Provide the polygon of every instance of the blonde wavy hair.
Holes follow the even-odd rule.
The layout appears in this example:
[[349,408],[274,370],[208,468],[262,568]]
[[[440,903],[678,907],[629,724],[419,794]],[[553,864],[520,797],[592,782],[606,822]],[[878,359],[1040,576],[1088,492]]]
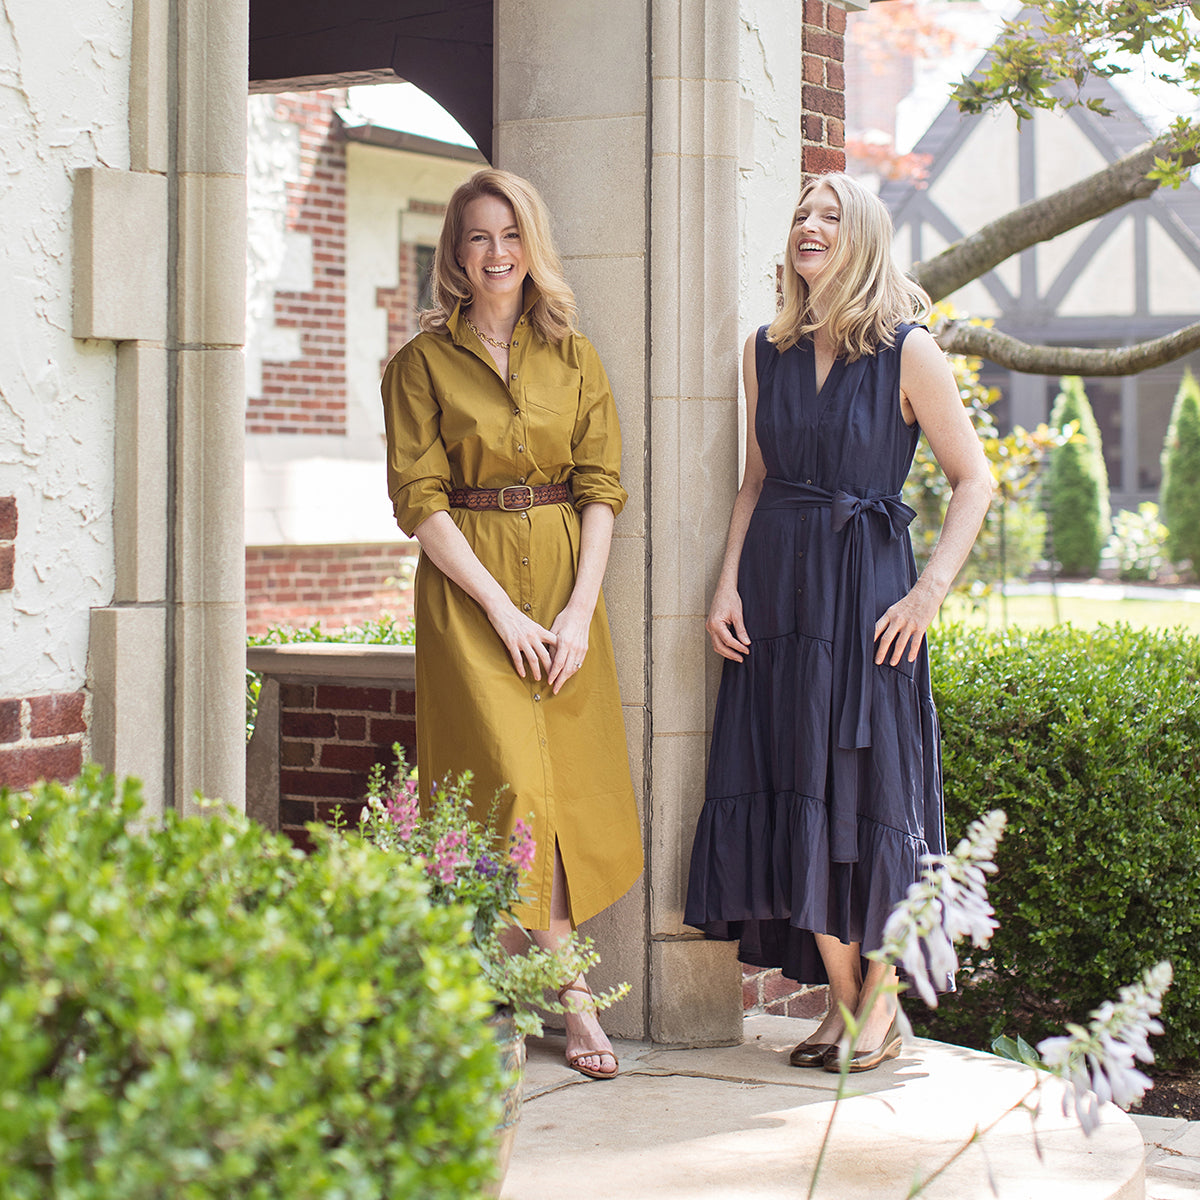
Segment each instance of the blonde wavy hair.
[[826,267],[811,290],[796,270],[791,249],[794,213],[786,244],[782,280],[783,306],[767,330],[767,337],[782,353],[822,326],[831,334],[837,356],[852,361],[894,344],[896,326],[902,322],[925,319],[932,307],[929,296],[918,284],[904,275],[892,261],[893,223],[885,206],[874,194],[842,172],[813,176],[803,186],[796,206],[798,210],[818,187],[827,186],[836,194],[840,209],[839,236]]
[[432,308],[420,312],[419,323],[424,332],[443,333],[457,303],[468,306],[474,298],[470,281],[458,262],[458,249],[463,233],[465,208],[474,200],[489,195],[503,200],[512,208],[525,255],[528,271],[540,294],[529,313],[530,323],[545,341],[556,344],[575,331],[577,309],[574,295],[563,275],[561,261],[553,244],[546,207],[533,185],[514,173],[488,167],[473,174],[453,192],[447,207],[432,266]]

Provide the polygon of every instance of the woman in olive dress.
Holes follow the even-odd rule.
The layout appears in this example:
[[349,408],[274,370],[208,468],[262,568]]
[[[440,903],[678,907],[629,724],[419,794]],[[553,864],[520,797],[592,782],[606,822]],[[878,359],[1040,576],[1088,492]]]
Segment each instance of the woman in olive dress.
[[[415,580],[417,755],[424,800],[432,780],[470,769],[476,803],[484,807],[499,792],[498,830],[505,840],[529,814],[537,849],[528,898],[515,914],[540,946],[557,946],[570,930],[624,895],[642,871],[642,839],[630,778],[616,671],[601,586],[616,517],[627,499],[619,479],[620,438],[615,405],[603,367],[591,343],[575,330],[575,304],[551,241],[545,208],[532,184],[508,172],[484,169],[459,186],[449,202],[433,265],[434,307],[421,315],[421,332],[392,358],[383,380],[389,489],[399,527],[419,540],[421,553]],[[580,978],[565,984],[567,1063],[591,1078],[612,1078],[619,1067]]]

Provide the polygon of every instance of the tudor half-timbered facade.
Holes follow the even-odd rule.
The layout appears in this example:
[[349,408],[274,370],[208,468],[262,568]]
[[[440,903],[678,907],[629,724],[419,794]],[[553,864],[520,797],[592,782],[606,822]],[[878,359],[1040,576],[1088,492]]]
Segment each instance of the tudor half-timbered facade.
[[[998,329],[1033,343],[1101,347],[1130,344],[1171,332],[1200,314],[1200,189],[1189,182],[1177,190],[1166,189],[1015,256],[950,297],[959,313],[994,319]],[[930,159],[924,184],[888,181],[880,189],[897,225],[896,253],[904,267],[930,258],[951,243],[1031,199],[1046,196],[1103,168],[1149,140],[1153,133],[1111,83],[1093,79],[1087,93],[1101,98],[1112,113],[1105,117],[1082,107],[1052,113],[1040,112],[1020,126],[1010,112],[974,117],[961,115],[949,102],[913,148]],[[1101,430],[1114,510],[1157,498],[1161,477],[1160,458],[1172,402],[1186,364],[1200,371],[1200,353],[1132,377],[1085,380]],[[1002,389],[995,415],[1002,427],[1031,426],[1047,419],[1059,380],[1003,370],[985,364],[984,381]]]

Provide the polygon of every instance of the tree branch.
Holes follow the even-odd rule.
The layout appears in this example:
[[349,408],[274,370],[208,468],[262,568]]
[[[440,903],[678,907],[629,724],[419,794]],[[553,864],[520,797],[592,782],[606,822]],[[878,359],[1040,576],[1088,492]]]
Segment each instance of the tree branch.
[[[1159,182],[1146,176],[1154,168],[1156,157],[1166,157],[1174,150],[1174,138],[1167,136],[1143,146],[1100,171],[1049,196],[1026,203],[957,242],[932,259],[915,265],[911,273],[936,303],[1020,251],[1104,215],[1132,201],[1150,196],[1159,186]],[[1200,157],[1194,149],[1182,153],[1183,165],[1190,166],[1200,161]]]
[[981,357],[1002,367],[1024,373],[1046,375],[1115,376],[1132,375],[1177,359],[1200,347],[1200,322],[1189,325],[1169,335],[1131,346],[1099,349],[1030,345],[993,329],[960,321],[951,321],[939,327],[935,335],[938,343],[946,353]]

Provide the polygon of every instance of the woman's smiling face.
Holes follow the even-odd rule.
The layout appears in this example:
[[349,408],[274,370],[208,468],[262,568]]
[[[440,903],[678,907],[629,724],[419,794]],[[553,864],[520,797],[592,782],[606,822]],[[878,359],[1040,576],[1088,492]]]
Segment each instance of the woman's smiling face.
[[841,215],[839,202],[834,190],[823,183],[808,193],[797,208],[789,240],[793,268],[810,286],[827,266],[830,256],[838,241]]
[[489,194],[474,198],[463,209],[463,228],[458,247],[459,263],[471,283],[474,299],[500,299],[514,292],[520,294],[527,271],[524,251],[514,212],[510,204],[499,197]]

